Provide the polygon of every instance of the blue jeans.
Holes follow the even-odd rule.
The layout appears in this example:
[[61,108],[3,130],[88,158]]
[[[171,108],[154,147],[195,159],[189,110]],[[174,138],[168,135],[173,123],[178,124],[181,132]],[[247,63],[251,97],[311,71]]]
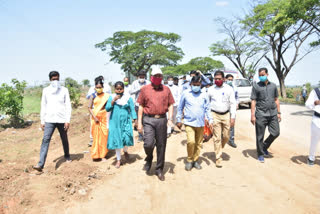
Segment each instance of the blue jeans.
[[54,132],[55,128],[58,128],[62,142],[63,145],[64,155],[65,158],[70,158],[69,150],[69,146],[67,134],[67,131],[64,130],[64,123],[45,123],[44,134],[41,146],[40,153],[40,160],[38,164],[41,168],[43,168],[45,164],[49,147],[49,144],[52,136]]

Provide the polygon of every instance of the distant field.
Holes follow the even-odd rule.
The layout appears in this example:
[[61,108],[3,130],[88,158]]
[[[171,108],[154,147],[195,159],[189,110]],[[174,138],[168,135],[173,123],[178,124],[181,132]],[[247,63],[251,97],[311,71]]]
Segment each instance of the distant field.
[[27,95],[24,97],[23,104],[24,107],[23,111],[23,115],[26,116],[32,113],[40,113],[41,98],[38,96]]

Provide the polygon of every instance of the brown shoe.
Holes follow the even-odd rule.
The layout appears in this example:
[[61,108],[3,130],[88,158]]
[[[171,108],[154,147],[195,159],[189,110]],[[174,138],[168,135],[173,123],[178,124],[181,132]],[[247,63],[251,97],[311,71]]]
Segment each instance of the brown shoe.
[[216,167],[221,168],[222,166],[222,158],[220,158],[216,160]]
[[159,180],[161,181],[165,181],[165,177],[162,171],[158,172],[156,172],[156,174]]
[[37,172],[42,172],[42,167],[41,167],[37,165],[36,166],[32,166],[33,169],[39,171]]

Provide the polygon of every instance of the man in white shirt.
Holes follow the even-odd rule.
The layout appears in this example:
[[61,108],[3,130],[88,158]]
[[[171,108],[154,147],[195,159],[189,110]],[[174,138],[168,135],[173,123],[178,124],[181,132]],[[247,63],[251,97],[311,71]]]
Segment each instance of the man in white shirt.
[[216,167],[222,167],[222,150],[227,142],[229,141],[229,136],[230,127],[234,127],[235,122],[236,110],[236,104],[235,95],[233,89],[228,85],[224,83],[224,73],[221,71],[216,71],[214,75],[214,81],[215,85],[211,86],[208,91],[208,94],[214,123],[211,127],[213,134],[213,138],[216,156]]
[[[227,74],[225,78],[226,79],[226,83],[233,88],[235,95],[235,97],[237,105],[237,110],[239,107],[239,103],[238,90],[236,86],[234,84],[234,79],[233,75],[229,74]],[[230,127],[230,136],[229,141],[228,143],[231,147],[236,148],[237,146],[234,141],[234,127]]]
[[[138,98],[140,93],[141,88],[146,85],[150,84],[151,83],[147,80],[146,79],[146,71],[142,70],[137,73],[138,79],[133,82],[131,86],[130,94],[136,97],[135,98],[134,100],[135,102],[135,111],[138,116],[139,104],[137,101]],[[138,142],[142,142],[143,140],[143,136],[140,132],[139,135]]]
[[126,77],[123,79],[124,87],[124,93],[128,93],[130,96],[131,85],[129,83],[129,79],[130,78]]
[[314,165],[315,159],[315,155],[318,143],[319,143],[320,139],[320,92],[319,88],[315,88],[317,89],[312,90],[306,102],[306,107],[314,111],[314,114],[312,119],[311,128],[311,141],[309,155],[307,162],[310,166]]
[[41,111],[40,115],[41,119],[41,127],[44,131],[44,135],[41,146],[40,153],[40,159],[39,163],[35,166],[32,167],[37,171],[41,171],[44,167],[48,151],[50,141],[55,129],[57,128],[60,134],[61,139],[63,144],[64,156],[67,162],[71,162],[69,151],[69,145],[68,141],[67,132],[69,128],[71,115],[71,106],[69,94],[68,89],[60,85],[59,78],[61,77],[57,71],[53,71],[49,73],[49,78],[51,82],[50,86],[43,89],[41,104]]
[[[173,114],[172,116],[173,120],[172,122],[174,126],[176,123],[176,118],[178,105],[180,101],[180,90],[178,86],[174,85],[174,80],[173,76],[169,76],[167,79],[168,83],[167,87],[168,86],[173,96],[175,103],[173,105]],[[170,137],[171,133],[174,131],[174,127],[172,127],[168,126],[167,133],[167,137]]]

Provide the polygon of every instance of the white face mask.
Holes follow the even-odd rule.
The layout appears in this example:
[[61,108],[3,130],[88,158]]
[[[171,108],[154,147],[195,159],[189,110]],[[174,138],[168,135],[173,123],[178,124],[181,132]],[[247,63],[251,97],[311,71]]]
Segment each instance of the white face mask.
[[171,86],[173,85],[173,81],[168,81],[168,85]]
[[139,82],[142,83],[146,82],[145,81],[145,78],[139,78]]
[[54,88],[60,88],[60,81],[56,80],[52,81],[51,82],[51,86]]

